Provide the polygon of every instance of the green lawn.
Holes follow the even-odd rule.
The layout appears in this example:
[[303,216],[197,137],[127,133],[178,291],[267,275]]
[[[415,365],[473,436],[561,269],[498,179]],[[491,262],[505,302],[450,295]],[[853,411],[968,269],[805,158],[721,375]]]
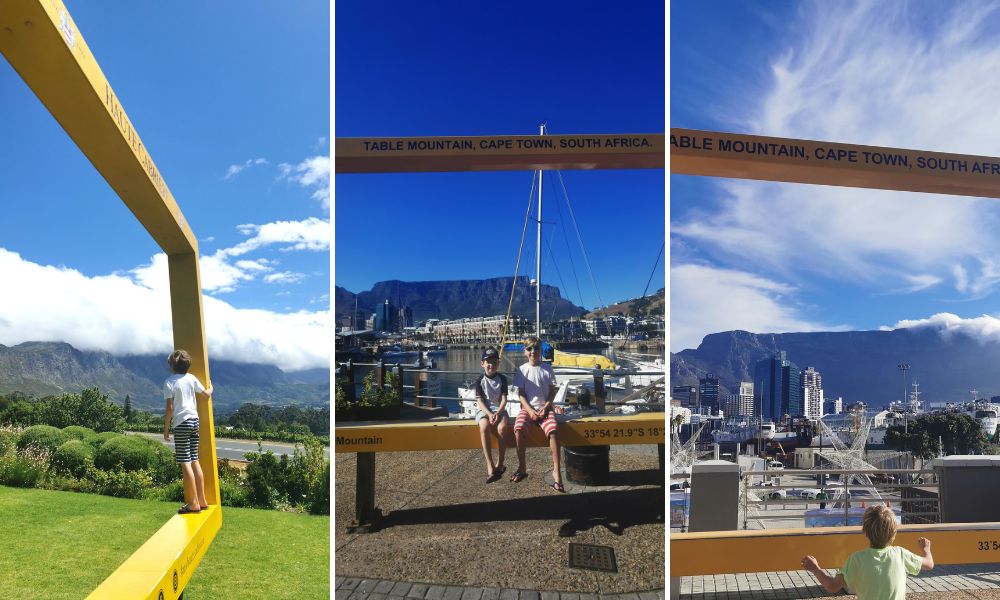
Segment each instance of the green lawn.
[[[122,499],[103,496],[0,486],[0,598],[80,599],[86,596],[174,514],[178,504]],[[330,518],[326,517],[224,507],[222,527],[184,592],[185,600],[225,598],[229,597],[254,598],[330,599]]]

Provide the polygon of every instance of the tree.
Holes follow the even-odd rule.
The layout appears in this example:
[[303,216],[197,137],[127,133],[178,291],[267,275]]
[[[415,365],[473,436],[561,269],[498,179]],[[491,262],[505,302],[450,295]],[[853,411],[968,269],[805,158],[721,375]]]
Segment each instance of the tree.
[[908,450],[916,456],[927,459],[937,455],[941,449],[941,443],[946,454],[981,454],[985,452],[987,444],[978,421],[965,413],[928,413],[919,416],[909,425],[907,434],[902,426],[893,426],[887,429],[885,440],[886,445],[897,450]]
[[127,394],[125,399],[124,406],[124,418],[127,424],[131,424],[133,417],[133,411],[132,409],[130,396],[131,395]]

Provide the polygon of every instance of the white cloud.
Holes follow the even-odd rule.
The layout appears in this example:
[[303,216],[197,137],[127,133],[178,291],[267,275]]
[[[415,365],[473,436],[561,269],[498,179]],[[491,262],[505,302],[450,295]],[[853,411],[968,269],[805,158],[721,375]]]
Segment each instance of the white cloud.
[[230,256],[238,256],[265,246],[276,245],[285,245],[284,250],[298,250],[323,251],[328,249],[332,235],[329,221],[311,217],[301,221],[280,221],[262,225],[246,224],[236,227],[240,232],[246,235],[252,235],[251,238],[231,248],[220,251]]
[[758,333],[776,333],[796,331],[825,331],[846,329],[842,326],[830,326],[812,322],[800,316],[793,306],[796,289],[792,286],[741,271],[691,264],[671,266],[670,279],[670,347],[673,352],[697,347],[706,334],[737,329]]
[[[149,266],[133,272],[134,278],[122,274],[88,277],[73,269],[39,265],[23,259],[19,254],[0,248],[0,270],[8,281],[17,282],[17,288],[0,295],[0,344],[12,345],[28,341],[64,341],[80,349],[109,351],[115,354],[166,354],[172,347],[170,302],[166,279],[166,259],[154,257]],[[218,299],[204,296],[205,323],[209,354],[213,358],[274,364],[286,370],[329,366],[331,335],[328,324],[331,316],[328,310],[283,314],[260,310],[238,309]],[[203,267],[202,276],[209,270]]]
[[[738,95],[739,109],[724,112],[744,115],[729,125],[734,130],[765,135],[996,156],[995,131],[1000,130],[1000,111],[991,110],[1000,94],[1000,36],[993,35],[998,19],[997,3],[944,3],[939,5],[878,2],[832,3],[809,3],[788,26],[789,48],[771,61],[772,78],[757,91]],[[1000,202],[965,197],[719,179],[717,204],[677,218],[671,231],[728,265],[787,280],[816,275],[880,291],[917,292],[933,286],[946,286],[963,299],[984,297],[1000,289],[1000,240],[994,234],[1000,224]]]
[[257,158],[255,159],[250,159],[241,164],[234,164],[229,166],[223,179],[228,181],[244,170],[252,166],[264,164],[269,164],[267,160],[263,158]]
[[938,330],[942,337],[946,339],[957,334],[962,334],[972,338],[982,343],[989,342],[1000,342],[1000,319],[989,315],[972,318],[963,318],[951,313],[939,313],[925,319],[903,320],[896,323],[894,327],[881,327],[882,330],[895,329],[920,329],[929,328]]
[[312,197],[321,202],[324,209],[329,210],[330,206],[330,157],[321,155],[308,158],[296,165],[285,163],[279,164],[279,180],[285,179],[309,189],[313,190]]
[[272,273],[265,276],[264,281],[268,283],[281,283],[292,284],[301,282],[306,277],[304,274],[287,271],[282,272]]

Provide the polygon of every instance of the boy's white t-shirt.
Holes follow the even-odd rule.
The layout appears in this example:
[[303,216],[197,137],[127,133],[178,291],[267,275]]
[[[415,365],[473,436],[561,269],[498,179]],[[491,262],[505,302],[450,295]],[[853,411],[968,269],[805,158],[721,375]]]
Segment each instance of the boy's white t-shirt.
[[536,366],[532,366],[529,361],[520,366],[514,375],[514,384],[518,389],[523,391],[531,406],[536,409],[540,409],[548,400],[551,389],[555,382],[554,373],[550,364],[543,362]]
[[172,425],[176,426],[188,419],[198,417],[196,397],[195,393],[204,393],[206,390],[196,376],[189,374],[176,374],[167,378],[164,384],[164,399],[174,399],[174,409],[172,421]]

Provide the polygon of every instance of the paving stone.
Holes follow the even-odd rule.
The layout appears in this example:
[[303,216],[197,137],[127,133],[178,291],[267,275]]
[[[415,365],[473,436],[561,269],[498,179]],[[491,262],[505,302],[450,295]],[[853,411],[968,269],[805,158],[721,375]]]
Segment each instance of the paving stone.
[[532,590],[520,590],[520,597],[519,595],[520,600],[540,600],[539,592]]
[[501,590],[498,588],[484,588],[483,593],[481,600],[499,600],[500,598]]
[[461,596],[461,600],[481,600],[483,593],[483,589],[475,587],[468,587],[463,591]]
[[409,591],[413,584],[404,582],[397,582],[391,589],[389,592],[389,596],[394,596],[405,597]]
[[334,596],[335,600],[348,600],[349,598],[354,592],[353,590],[343,589],[336,589]]
[[359,578],[345,578],[336,588],[354,591],[358,585],[362,580]]
[[414,583],[409,590],[406,595],[407,598],[416,598],[421,599],[425,598],[429,586],[425,584],[418,583]]
[[518,590],[514,589],[502,589],[500,592],[499,600],[519,600],[519,594]]
[[340,584],[344,581],[345,577],[340,576],[336,576],[334,584],[335,588],[339,588]]
[[363,579],[359,583],[355,589],[358,592],[367,594],[372,593],[380,581],[380,580]]
[[382,580],[376,586],[372,592],[387,595],[389,594],[397,582],[392,581]]
[[559,600],[559,593],[555,592],[548,591],[540,592],[540,600]]
[[426,600],[441,600],[443,597],[446,589],[445,586],[431,585],[427,590],[425,596]]
[[367,592],[355,591],[350,595],[348,600],[367,600],[369,594]]
[[464,588],[457,586],[447,586],[441,600],[461,600]]

